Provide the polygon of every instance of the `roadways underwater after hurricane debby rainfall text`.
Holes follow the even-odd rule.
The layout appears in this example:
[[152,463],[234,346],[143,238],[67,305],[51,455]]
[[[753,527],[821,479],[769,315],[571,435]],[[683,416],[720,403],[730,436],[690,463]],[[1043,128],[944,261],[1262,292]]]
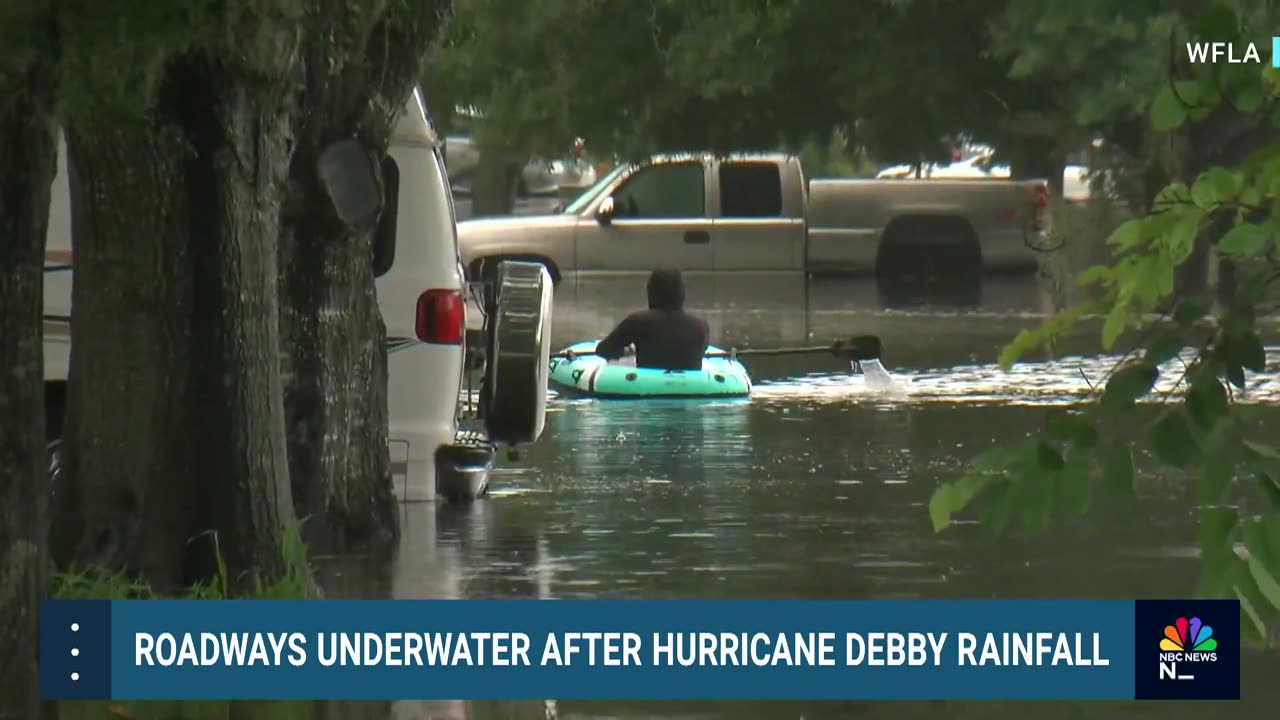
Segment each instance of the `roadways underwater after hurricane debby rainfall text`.
[[[516,632],[424,633],[323,632],[314,635],[315,663],[324,667],[377,666],[499,667],[538,666],[645,666],[663,667],[684,666],[1109,666],[1111,661],[1104,655],[1100,633],[1035,632],[961,633],[906,632],[836,633],[830,632],[776,633],[655,632],[648,638],[633,632],[569,632],[547,634],[534,655],[530,635]],[[303,666],[310,663],[307,634],[296,633],[135,633],[134,656],[136,666]]]

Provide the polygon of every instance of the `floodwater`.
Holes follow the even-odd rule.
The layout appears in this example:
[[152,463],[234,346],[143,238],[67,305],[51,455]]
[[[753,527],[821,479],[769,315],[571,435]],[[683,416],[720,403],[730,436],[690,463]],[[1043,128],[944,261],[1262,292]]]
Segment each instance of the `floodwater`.
[[[1114,360],[1086,357],[1096,333],[1069,342],[1071,355],[1002,372],[994,363],[1002,344],[1049,306],[1032,280],[1007,279],[989,283],[980,294],[922,303],[887,295],[863,280],[829,281],[809,285],[719,284],[690,288],[691,305],[709,319],[717,346],[762,347],[820,343],[855,334],[879,333],[893,386],[888,392],[868,385],[834,357],[754,358],[747,364],[758,384],[750,401],[640,402],[550,399],[544,438],[516,460],[503,459],[494,475],[492,496],[468,506],[405,506],[403,549],[390,567],[341,562],[332,567],[348,594],[415,598],[1095,598],[1188,597],[1196,572],[1194,500],[1183,477],[1140,472],[1137,504],[1097,497],[1086,518],[1057,521],[1050,531],[993,538],[971,521],[934,535],[925,505],[937,484],[955,477],[966,459],[986,448],[1022,437],[1063,404],[1078,401]],[[1241,703],[962,703],[958,702],[668,703],[558,701],[552,705],[559,718],[948,718],[1177,718],[1273,716],[1280,699],[1280,664],[1275,655],[1245,654]],[[643,304],[643,279],[570,284],[558,293],[553,333],[557,346],[597,337],[626,312]],[[500,710],[401,702],[396,717],[514,717],[512,706]],[[1252,379],[1247,401],[1270,404],[1280,399],[1280,366]],[[545,708],[534,702],[523,710],[541,718]],[[1280,428],[1280,410],[1263,420]]]

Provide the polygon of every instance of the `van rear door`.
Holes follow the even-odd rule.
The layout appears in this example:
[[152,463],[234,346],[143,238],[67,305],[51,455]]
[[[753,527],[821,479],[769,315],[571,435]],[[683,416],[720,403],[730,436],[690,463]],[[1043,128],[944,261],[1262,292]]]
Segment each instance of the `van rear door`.
[[766,158],[731,158],[715,163],[717,197],[712,232],[715,272],[798,272],[804,269],[805,226],[803,216],[803,196],[786,190],[797,180],[786,172],[792,169],[783,162]]

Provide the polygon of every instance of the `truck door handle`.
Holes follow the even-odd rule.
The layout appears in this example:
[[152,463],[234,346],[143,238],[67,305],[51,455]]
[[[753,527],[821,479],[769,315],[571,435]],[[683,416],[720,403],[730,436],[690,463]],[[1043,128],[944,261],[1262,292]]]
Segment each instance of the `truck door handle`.
[[705,231],[700,231],[692,230],[684,232],[684,242],[688,244],[704,244],[710,241],[709,233]]

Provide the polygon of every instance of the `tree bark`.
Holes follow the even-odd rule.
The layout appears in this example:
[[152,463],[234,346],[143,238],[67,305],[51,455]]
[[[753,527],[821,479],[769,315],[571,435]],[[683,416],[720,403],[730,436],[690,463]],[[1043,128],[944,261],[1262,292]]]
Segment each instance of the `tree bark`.
[[72,290],[73,323],[65,424],[65,481],[54,512],[53,553],[60,566],[103,566],[140,576],[162,591],[182,583],[188,541],[194,533],[189,387],[191,275],[186,239],[189,220],[183,172],[184,149],[180,129],[159,111],[139,121],[112,118],[106,113],[71,122],[66,129],[75,275]]
[[306,575],[295,559],[285,557],[293,511],[285,449],[277,299],[278,213],[289,159],[295,45],[265,37],[244,40],[240,66],[217,65],[196,59],[170,60],[161,93],[144,121],[124,119],[107,111],[72,120],[70,131],[74,263],[72,353],[68,395],[68,492],[60,494],[58,545],[63,561],[122,570],[139,575],[161,592],[216,575],[215,551],[233,583]]
[[513,214],[521,167],[509,161],[506,155],[495,148],[482,148],[472,183],[472,217],[483,217],[509,215]]
[[[385,152],[393,129],[420,71],[421,59],[451,2],[444,0],[411,4],[321,3],[313,15],[304,54],[307,76],[298,119],[298,142],[290,174],[300,193],[300,212],[285,219],[281,247],[281,321],[284,334],[285,395],[290,466],[298,515],[310,518],[303,531],[310,547],[336,551],[359,545],[389,546],[398,536],[398,517],[389,469],[385,328],[377,301],[372,265],[372,235],[353,232],[339,220],[315,174],[316,157],[333,141],[357,136],[375,157]],[[332,62],[335,44],[365,58],[363,62]]]
[[1021,143],[1014,161],[1011,165],[1011,180],[1043,179],[1048,182],[1052,198],[1060,200],[1064,193],[1064,181],[1065,161],[1061,153],[1051,143],[1026,140]]
[[38,669],[38,610],[47,588],[47,541],[48,467],[45,453],[42,354],[43,259],[52,181],[56,170],[56,143],[51,115],[53,80],[45,70],[33,66],[12,85],[0,86],[0,157],[6,170],[0,178],[0,719],[28,720],[42,715]]
[[193,291],[191,384],[194,403],[193,444],[198,463],[193,473],[206,526],[217,532],[218,548],[233,581],[243,581],[250,570],[269,581],[303,570],[283,554],[295,519],[288,469],[284,422],[283,386],[278,358],[280,347],[278,288],[279,218],[289,163],[294,99],[290,90],[297,44],[265,38],[249,39],[245,66],[229,68],[199,62],[180,74],[186,102],[184,120],[192,150],[186,161]]

